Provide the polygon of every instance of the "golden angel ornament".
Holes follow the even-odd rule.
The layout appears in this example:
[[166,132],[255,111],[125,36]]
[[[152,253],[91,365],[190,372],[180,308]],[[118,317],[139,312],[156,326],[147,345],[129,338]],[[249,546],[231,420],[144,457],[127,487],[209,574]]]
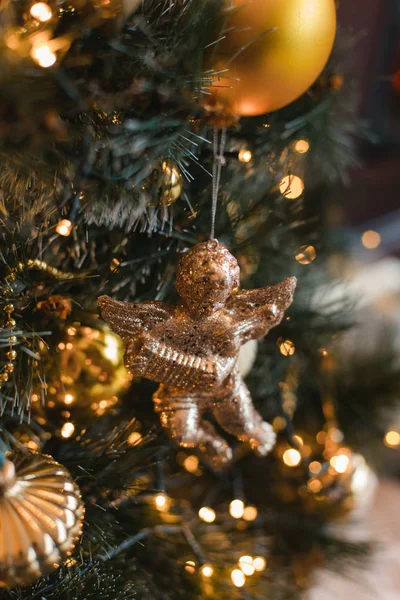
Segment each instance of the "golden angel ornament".
[[292,302],[296,281],[293,276],[276,285],[259,289],[239,291],[240,270],[236,258],[215,239],[195,246],[182,256],[177,268],[176,285],[182,303],[172,307],[160,301],[147,301],[139,303],[118,302],[104,295],[98,299],[102,315],[126,343],[126,366],[133,374],[145,377],[161,384],[153,397],[156,411],[160,414],[161,424],[175,443],[186,448],[198,447],[215,468],[223,468],[232,460],[232,450],[210,422],[204,418],[207,413],[212,415],[222,428],[243,442],[247,442],[260,456],[265,456],[275,444],[275,434],[270,424],[266,423],[255,409],[249,392],[239,372],[237,364],[240,347],[251,339],[260,339],[282,320],[285,311]]

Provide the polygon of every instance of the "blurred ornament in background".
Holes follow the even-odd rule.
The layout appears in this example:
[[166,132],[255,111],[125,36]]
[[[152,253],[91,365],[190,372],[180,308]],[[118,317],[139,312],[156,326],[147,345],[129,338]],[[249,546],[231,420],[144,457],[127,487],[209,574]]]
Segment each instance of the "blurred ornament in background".
[[160,206],[169,206],[175,203],[181,195],[183,185],[182,176],[178,166],[172,159],[164,159],[162,162],[160,167],[153,172],[152,183],[157,190],[155,200],[151,201],[151,205]]
[[4,459],[0,468],[0,587],[12,588],[18,585],[24,586],[32,583],[44,575],[53,571],[70,555],[81,532],[84,510],[79,489],[66,469],[49,456],[21,451]]
[[[277,448],[277,452],[282,461],[286,481],[282,482],[282,498],[290,501],[299,500],[307,514],[328,514],[330,519],[344,518],[350,514],[354,516],[362,516],[372,503],[378,479],[361,454],[353,452],[343,444],[343,433],[335,427],[331,427],[326,430],[319,431],[315,438],[304,434],[304,440],[299,436],[294,436],[295,443],[299,440],[298,449],[292,448],[282,442]],[[292,490],[289,482],[291,478],[292,484]]]
[[225,72],[211,88],[211,94],[216,105],[224,103],[228,110],[240,116],[254,116],[277,110],[291,103],[304,93],[315,81],[326,65],[334,43],[336,28],[336,9],[334,0],[276,0],[270,3],[263,0],[235,0],[234,4],[227,2],[227,17],[224,29],[225,34],[208,61],[215,73]]
[[[77,410],[82,419],[82,409],[88,409],[91,415],[101,416],[115,405],[128,386],[131,379],[123,363],[124,346],[120,338],[102,321],[91,319],[91,326],[70,320],[64,324],[55,342],[50,341],[51,347],[41,341],[40,354],[44,378],[36,377],[33,389],[32,406],[34,410],[51,409],[64,410],[67,420]],[[71,437],[64,433],[70,430],[62,429],[62,437]]]

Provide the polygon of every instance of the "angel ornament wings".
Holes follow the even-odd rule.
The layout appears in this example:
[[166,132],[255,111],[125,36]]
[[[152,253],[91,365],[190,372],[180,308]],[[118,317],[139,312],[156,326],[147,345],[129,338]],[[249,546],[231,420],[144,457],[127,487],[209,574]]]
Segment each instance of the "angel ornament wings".
[[274,286],[259,289],[239,291],[240,270],[237,261],[229,251],[214,239],[195,246],[182,256],[177,268],[176,285],[182,303],[172,307],[160,301],[147,301],[139,303],[118,302],[106,296],[99,297],[102,316],[123,339],[126,345],[126,366],[132,373],[160,383],[153,399],[163,427],[176,444],[186,448],[198,448],[216,469],[224,468],[232,459],[232,450],[210,422],[204,418],[206,414],[212,415],[222,428],[242,441],[249,443],[252,449],[262,456],[266,455],[274,445],[275,435],[273,429],[254,408],[250,394],[239,372],[237,364],[240,347],[249,340],[262,338],[273,327],[279,324],[292,301],[296,280],[293,276]]

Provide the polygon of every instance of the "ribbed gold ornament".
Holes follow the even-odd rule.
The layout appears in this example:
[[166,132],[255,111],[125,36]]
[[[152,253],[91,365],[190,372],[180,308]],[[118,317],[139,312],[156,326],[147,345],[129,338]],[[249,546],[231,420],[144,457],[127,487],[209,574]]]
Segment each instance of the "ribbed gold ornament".
[[79,489],[66,469],[49,456],[22,452],[7,457],[0,469],[0,587],[12,588],[17,585],[28,585],[58,567],[65,558],[69,556],[81,532],[84,510]]

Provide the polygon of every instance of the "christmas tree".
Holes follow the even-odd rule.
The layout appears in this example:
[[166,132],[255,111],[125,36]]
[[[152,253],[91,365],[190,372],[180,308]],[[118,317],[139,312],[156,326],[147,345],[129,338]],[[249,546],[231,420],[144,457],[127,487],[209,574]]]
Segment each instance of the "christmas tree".
[[389,431],[400,384],[394,349],[387,338],[376,352],[355,352],[364,343],[351,337],[358,313],[341,280],[347,267],[346,242],[336,226],[329,190],[356,165],[355,139],[366,134],[358,119],[348,56],[353,40],[336,32],[335,0],[224,1],[220,0],[66,0],[52,1],[4,0],[0,6],[0,293],[0,600],[104,600],[297,599],[309,585],[316,566],[343,570],[350,564],[364,564],[373,546],[345,535],[341,526],[363,510],[385,447],[400,444],[400,433]]

